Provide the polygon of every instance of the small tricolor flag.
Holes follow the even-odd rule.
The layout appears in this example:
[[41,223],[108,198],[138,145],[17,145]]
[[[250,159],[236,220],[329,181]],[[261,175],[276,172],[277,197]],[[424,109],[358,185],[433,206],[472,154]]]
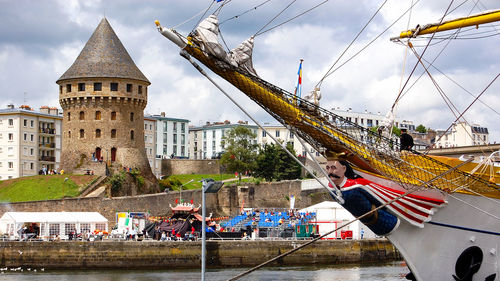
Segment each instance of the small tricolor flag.
[[303,59],[301,59],[300,62],[298,72],[298,78],[297,85],[295,91],[295,96],[301,97],[302,83],[302,65]]

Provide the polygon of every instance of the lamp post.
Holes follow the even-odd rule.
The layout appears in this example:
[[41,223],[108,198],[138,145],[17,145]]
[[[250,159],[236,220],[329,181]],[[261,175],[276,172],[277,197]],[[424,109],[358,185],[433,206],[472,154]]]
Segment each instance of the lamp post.
[[202,266],[201,281],[205,281],[205,275],[206,259],[205,257],[206,253],[206,218],[205,220],[206,214],[205,193],[216,193],[219,191],[223,184],[221,181],[216,182],[212,179],[203,179],[202,182],[202,249],[201,262]]
[[62,185],[62,189],[63,193],[62,195],[62,199],[64,199],[65,195],[65,186],[67,182],[69,179],[67,176],[64,180],[64,181]]

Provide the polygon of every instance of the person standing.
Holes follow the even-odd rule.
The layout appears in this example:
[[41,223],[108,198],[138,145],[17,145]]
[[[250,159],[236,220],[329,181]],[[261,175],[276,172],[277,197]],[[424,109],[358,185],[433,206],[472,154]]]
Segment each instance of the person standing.
[[403,150],[411,151],[412,147],[414,146],[414,142],[412,136],[407,133],[407,129],[406,128],[402,128],[401,130],[400,143],[400,151],[405,151]]
[[364,230],[365,229],[361,228],[360,233],[360,239],[363,239],[364,234]]

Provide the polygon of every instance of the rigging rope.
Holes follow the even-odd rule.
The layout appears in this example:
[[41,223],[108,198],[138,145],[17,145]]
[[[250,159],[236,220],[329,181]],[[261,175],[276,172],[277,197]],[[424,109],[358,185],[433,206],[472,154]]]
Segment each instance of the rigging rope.
[[261,31],[271,23],[278,17],[294,3],[297,1],[295,0],[294,0],[291,2],[281,11],[267,23],[252,36],[256,37],[255,36],[259,35],[260,30]]
[[321,85],[323,81],[331,70],[338,62],[352,45],[366,28],[387,2],[387,0],[385,0],[368,21],[358,33],[355,37],[345,49],[333,64],[327,71],[325,74],[316,85],[315,88],[319,88]]
[[291,21],[313,10],[329,1],[330,0],[326,0],[322,2],[303,12],[277,25],[254,35],[255,36],[257,36],[265,33],[274,29]]
[[353,59],[362,52],[380,37],[386,32],[402,18],[405,14],[409,12],[411,8],[417,4],[420,0],[418,0],[398,18],[371,41],[361,49],[344,62],[336,68],[329,73],[327,74],[325,78],[329,76],[335,72],[346,64]]
[[251,11],[255,10],[261,6],[262,6],[267,3],[271,1],[272,0],[266,0],[266,1],[252,8],[247,10],[242,13],[227,19],[221,21],[219,25],[221,25],[226,22],[230,20],[232,20],[240,17]]
[[[193,28],[192,30],[193,32],[196,28],[204,18],[206,14],[210,9],[212,6],[216,1],[217,0],[213,0],[209,6],[204,12],[198,21]],[[224,2],[223,5],[225,4]]]

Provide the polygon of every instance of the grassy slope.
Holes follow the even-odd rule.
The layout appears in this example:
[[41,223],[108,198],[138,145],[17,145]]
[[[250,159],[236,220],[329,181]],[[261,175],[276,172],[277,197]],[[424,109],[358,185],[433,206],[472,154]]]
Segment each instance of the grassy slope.
[[[98,176],[80,175],[70,175],[49,175],[26,177],[9,180],[0,181],[0,202],[12,202],[31,201],[53,199],[59,199],[63,197],[63,188],[65,197],[74,197],[79,195],[81,187],[84,187]],[[66,182],[63,179],[68,178]]]
[[234,178],[234,174],[185,174],[181,175],[173,175],[170,177],[175,178],[176,178],[180,180],[182,184],[184,184],[188,182],[193,178],[193,182],[187,184],[182,187],[183,190],[194,189],[200,189],[202,185],[201,180],[210,178],[216,181],[226,180],[227,179]]

